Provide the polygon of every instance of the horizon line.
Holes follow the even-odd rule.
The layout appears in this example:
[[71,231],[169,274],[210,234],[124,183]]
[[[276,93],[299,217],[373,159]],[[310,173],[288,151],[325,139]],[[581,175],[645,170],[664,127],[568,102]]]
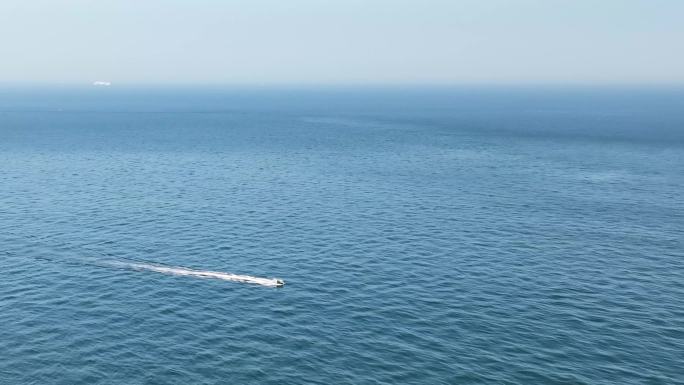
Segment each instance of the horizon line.
[[132,88],[194,88],[279,89],[327,89],[364,88],[371,89],[394,88],[431,88],[435,89],[460,88],[596,88],[679,88],[684,87],[684,81],[660,82],[574,82],[553,81],[543,82],[538,81],[500,82],[481,82],[477,81],[467,82],[212,82],[135,82],[127,81],[121,82],[107,79],[108,87],[98,87],[93,83],[101,80],[78,82],[73,81],[65,82],[37,81],[0,81],[0,87],[25,88],[96,88],[105,91],[109,89]]

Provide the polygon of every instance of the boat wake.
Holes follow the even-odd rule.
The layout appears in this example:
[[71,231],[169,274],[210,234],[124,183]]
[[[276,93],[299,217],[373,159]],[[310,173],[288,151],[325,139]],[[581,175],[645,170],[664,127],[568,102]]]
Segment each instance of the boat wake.
[[143,263],[133,263],[115,262],[115,266],[137,270],[150,271],[169,275],[188,276],[203,278],[218,279],[222,280],[254,284],[271,287],[279,287],[284,286],[284,281],[276,278],[268,278],[256,277],[245,275],[240,275],[223,272],[197,270],[188,268],[174,267]]
[[[171,275],[196,277],[253,284],[270,287],[282,287],[285,283],[282,279],[274,278],[268,278],[234,274],[225,272],[198,270],[189,268],[169,266],[157,263],[134,259],[130,258],[118,257],[119,260],[111,259],[113,255],[105,255],[105,258],[89,257],[83,257],[68,259],[53,258],[44,256],[34,256],[35,259],[53,262],[114,268],[141,271],[148,271]],[[13,253],[5,252],[0,251],[0,254],[14,255]]]

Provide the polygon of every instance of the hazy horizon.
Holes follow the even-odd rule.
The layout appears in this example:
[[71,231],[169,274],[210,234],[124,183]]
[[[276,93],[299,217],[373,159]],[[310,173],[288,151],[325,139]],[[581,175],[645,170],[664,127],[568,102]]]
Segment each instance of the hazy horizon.
[[638,0],[593,2],[582,0],[572,2],[528,0],[449,1],[445,0],[409,1],[330,1],[296,0],[285,3],[269,0],[219,2],[210,0],[192,2],[151,0],[144,3],[127,0],[90,2],[85,0],[7,0],[0,4],[0,44],[3,48],[3,59],[0,63],[0,84],[88,85],[97,80],[110,81],[116,85],[329,86],[369,86],[580,85],[684,85],[684,53],[678,48],[684,37],[684,3],[672,0],[650,1]]

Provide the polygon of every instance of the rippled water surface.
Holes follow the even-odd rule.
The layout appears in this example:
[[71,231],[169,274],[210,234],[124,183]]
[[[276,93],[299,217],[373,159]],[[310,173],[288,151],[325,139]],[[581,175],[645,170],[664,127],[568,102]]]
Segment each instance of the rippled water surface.
[[[684,384],[684,90],[491,89],[281,90],[109,89],[4,89],[0,95],[0,384],[381,384]],[[126,267],[138,264],[283,278],[286,286],[278,288]]]

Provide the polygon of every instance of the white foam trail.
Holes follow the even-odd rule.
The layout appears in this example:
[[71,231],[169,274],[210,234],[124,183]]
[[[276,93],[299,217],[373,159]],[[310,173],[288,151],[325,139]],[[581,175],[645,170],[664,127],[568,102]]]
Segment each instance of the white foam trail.
[[264,278],[221,272],[196,270],[192,269],[176,267],[170,267],[157,265],[138,263],[121,263],[122,266],[138,270],[152,271],[165,274],[218,279],[238,282],[258,284],[263,286],[276,287],[283,286],[285,281],[275,278]]

